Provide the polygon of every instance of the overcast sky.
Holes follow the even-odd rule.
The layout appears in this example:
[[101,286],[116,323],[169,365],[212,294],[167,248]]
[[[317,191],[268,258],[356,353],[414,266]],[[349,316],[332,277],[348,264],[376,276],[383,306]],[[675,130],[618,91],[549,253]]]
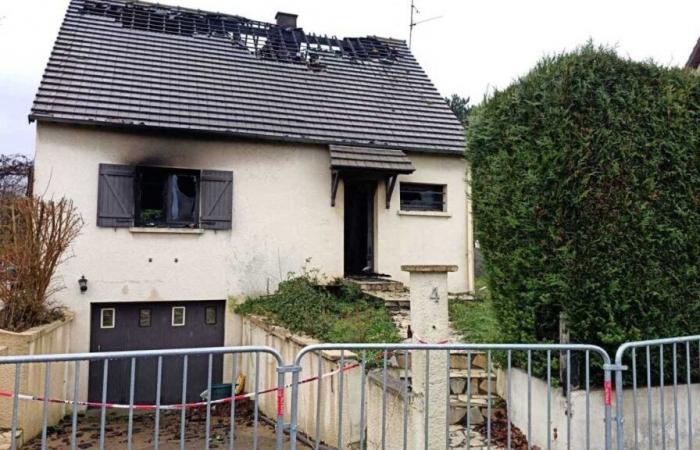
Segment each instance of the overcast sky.
[[[413,50],[418,60],[444,96],[455,93],[471,98],[477,104],[489,90],[505,87],[532,67],[541,56],[577,47],[591,38],[597,43],[616,46],[620,54],[639,60],[649,58],[666,65],[684,65],[700,33],[700,1],[696,0],[526,0],[415,0],[419,11],[416,20],[438,18],[419,25],[414,30]],[[0,153],[33,153],[35,127],[27,123],[27,115],[69,0],[0,0]],[[235,14],[262,21],[273,21],[277,10],[299,14],[299,25],[308,31],[341,37],[371,35],[407,39],[411,0],[169,0],[164,3]]]

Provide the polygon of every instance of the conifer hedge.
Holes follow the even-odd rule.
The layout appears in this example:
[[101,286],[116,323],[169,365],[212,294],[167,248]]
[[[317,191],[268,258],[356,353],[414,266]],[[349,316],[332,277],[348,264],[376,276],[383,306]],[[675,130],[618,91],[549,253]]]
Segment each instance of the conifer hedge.
[[470,116],[467,156],[472,168],[472,193],[477,237],[484,252],[486,269],[503,339],[512,342],[557,342],[560,312],[566,313],[572,341],[598,344],[613,352],[623,341],[700,333],[700,76],[687,70],[663,67],[651,62],[636,62],[618,56],[614,50],[587,45],[573,52],[543,59],[529,74],[484,101]]

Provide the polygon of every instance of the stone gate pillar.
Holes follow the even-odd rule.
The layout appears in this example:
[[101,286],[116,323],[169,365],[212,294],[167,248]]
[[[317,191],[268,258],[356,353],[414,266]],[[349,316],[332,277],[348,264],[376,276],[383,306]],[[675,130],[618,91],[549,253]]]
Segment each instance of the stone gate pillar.
[[[447,405],[446,400],[449,388],[449,381],[447,377],[447,351],[434,350],[428,353],[421,351],[413,352],[411,360],[412,388],[414,403],[410,419],[413,448],[446,449],[446,423]],[[449,265],[404,265],[401,269],[410,273],[410,317],[414,343],[441,343],[447,341],[449,335],[447,273],[457,271],[457,266]],[[426,435],[425,430],[426,421],[425,408],[427,408],[428,442],[426,447],[424,440]],[[427,358],[429,358],[426,384],[426,372]]]

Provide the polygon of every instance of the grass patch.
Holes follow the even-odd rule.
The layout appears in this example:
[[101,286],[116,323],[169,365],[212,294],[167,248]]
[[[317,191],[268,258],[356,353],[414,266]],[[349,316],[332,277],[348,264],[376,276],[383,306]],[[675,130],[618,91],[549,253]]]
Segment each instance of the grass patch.
[[264,316],[273,323],[286,328],[295,333],[305,334],[323,342],[344,343],[391,343],[401,341],[398,332],[388,312],[383,304],[363,294],[357,286],[345,283],[330,287],[320,286],[317,274],[313,272],[306,272],[302,275],[293,277],[281,283],[276,294],[248,299],[235,307],[235,312],[242,315],[257,315]]
[[455,330],[461,334],[466,342],[473,343],[494,343],[500,341],[499,328],[499,324],[496,318],[494,307],[492,300],[484,279],[481,278],[476,280],[476,295],[474,300],[466,301],[452,301],[449,305],[449,315],[451,323]]

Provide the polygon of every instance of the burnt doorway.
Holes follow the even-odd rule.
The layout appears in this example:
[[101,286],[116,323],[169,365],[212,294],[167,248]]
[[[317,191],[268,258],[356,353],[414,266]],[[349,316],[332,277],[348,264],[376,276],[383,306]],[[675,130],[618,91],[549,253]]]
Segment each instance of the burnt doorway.
[[346,276],[359,275],[369,275],[374,273],[374,200],[377,184],[376,180],[345,178],[344,183],[344,271]]
[[[224,342],[224,323],[225,301],[185,301],[180,302],[128,303],[99,303],[91,305],[91,329],[90,352],[145,350],[205,347],[221,347]],[[134,392],[134,402],[142,404],[156,404],[157,357],[136,358]],[[183,356],[165,356],[162,363],[161,404],[181,403],[182,395]],[[127,359],[110,360],[108,367],[107,402],[129,404],[131,360]],[[197,401],[201,392],[206,391],[208,372],[208,355],[189,355],[188,362],[186,402]],[[89,373],[89,400],[98,402],[102,399],[103,361],[90,362]],[[212,360],[212,384],[221,383],[223,363],[221,355],[215,355]]]

